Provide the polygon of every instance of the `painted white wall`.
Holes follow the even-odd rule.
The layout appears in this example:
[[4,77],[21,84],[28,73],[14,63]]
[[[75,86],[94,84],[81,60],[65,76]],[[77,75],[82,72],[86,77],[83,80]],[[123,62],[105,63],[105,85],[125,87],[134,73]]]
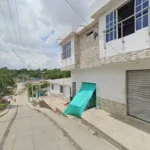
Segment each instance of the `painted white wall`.
[[52,93],[52,95],[57,95],[55,96],[59,95],[62,95],[64,99],[66,98],[70,98],[70,86],[68,85],[63,85],[63,90],[64,90],[62,94],[60,91],[60,86],[62,85],[57,84],[53,84],[54,85],[54,89],[52,89],[52,84],[50,86],[50,90],[49,97]]
[[72,82],[76,82],[77,90],[77,92],[80,88],[83,81],[84,82],[96,83],[97,87],[97,96],[102,98],[110,100],[115,101],[126,104],[126,70],[131,70],[146,69],[150,69],[150,60],[145,60],[137,62],[134,63],[122,64],[114,66],[108,66],[96,68],[88,69],[84,69],[76,70],[72,71]]
[[52,84],[49,86],[51,86],[50,91],[51,94],[55,94],[56,95],[60,94],[60,85],[56,84],[53,84],[53,88],[54,87],[52,90]]
[[47,89],[47,95],[50,96],[50,93],[51,87],[50,85]]
[[137,31],[134,33],[125,37],[124,38],[125,43],[124,44],[124,50],[123,47],[122,38],[114,40],[107,43],[106,44],[106,51],[104,48],[104,39],[105,37],[103,31],[107,30],[106,29],[106,21],[105,19],[108,14],[122,5],[126,2],[128,1],[126,0],[121,0],[123,1],[118,1],[118,3],[113,5],[111,5],[111,8],[100,16],[99,19],[99,34],[100,36],[99,41],[99,45],[100,57],[104,57],[116,55],[120,53],[124,53],[132,51],[135,51],[143,49],[150,48],[150,37],[148,31],[148,27],[142,29]]
[[[74,46],[75,48],[74,43],[74,37],[71,38],[71,39],[66,42],[66,43],[70,41],[71,41],[71,57],[66,59],[62,60],[62,64],[61,62],[62,65],[62,68],[67,66],[74,65],[75,61],[74,54],[74,48],[75,50]],[[61,47],[61,53],[63,48],[63,47],[65,44]]]
[[64,85],[64,95],[66,98],[70,98],[70,86],[66,85]]
[[52,79],[47,80],[50,84],[54,84],[65,85],[69,85],[70,87],[71,83],[71,78],[64,78],[60,79],[56,79],[52,80]]

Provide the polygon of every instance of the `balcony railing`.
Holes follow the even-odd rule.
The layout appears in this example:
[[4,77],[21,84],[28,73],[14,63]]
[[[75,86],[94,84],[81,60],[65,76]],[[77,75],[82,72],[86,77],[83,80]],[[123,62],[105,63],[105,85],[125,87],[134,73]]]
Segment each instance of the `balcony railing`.
[[[147,13],[143,14],[144,11],[148,10],[148,26],[149,30],[148,31],[150,36],[150,6],[147,7],[136,13],[134,13],[134,14],[119,22],[112,26],[110,26],[112,27],[103,31],[104,39],[104,49],[106,49],[107,42],[109,46],[111,46],[108,42],[106,36],[108,33],[109,32],[114,32],[113,35],[113,40],[109,40],[112,41],[116,39],[120,39],[121,37],[123,46],[123,53],[124,51],[124,42],[125,44],[124,37],[131,34],[132,34],[137,31],[136,26],[136,19],[141,17],[141,18],[146,15],[147,15]],[[137,17],[139,13],[140,14],[142,15],[139,17]]]

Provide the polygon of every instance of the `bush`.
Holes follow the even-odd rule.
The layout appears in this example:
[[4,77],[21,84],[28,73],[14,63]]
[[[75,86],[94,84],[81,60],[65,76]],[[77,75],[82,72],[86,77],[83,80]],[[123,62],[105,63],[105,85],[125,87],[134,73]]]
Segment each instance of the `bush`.
[[7,103],[1,103],[0,106],[0,110],[4,110],[7,106]]
[[41,88],[47,88],[49,86],[49,82],[45,81],[42,85],[41,83]]

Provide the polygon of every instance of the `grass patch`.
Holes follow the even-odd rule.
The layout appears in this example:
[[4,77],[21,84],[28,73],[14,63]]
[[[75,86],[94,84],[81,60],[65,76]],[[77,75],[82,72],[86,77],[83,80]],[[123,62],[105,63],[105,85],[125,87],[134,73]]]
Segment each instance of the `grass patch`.
[[7,106],[9,104],[7,103],[0,103],[0,111],[4,110]]
[[39,104],[37,101],[34,100],[30,103],[35,107]]

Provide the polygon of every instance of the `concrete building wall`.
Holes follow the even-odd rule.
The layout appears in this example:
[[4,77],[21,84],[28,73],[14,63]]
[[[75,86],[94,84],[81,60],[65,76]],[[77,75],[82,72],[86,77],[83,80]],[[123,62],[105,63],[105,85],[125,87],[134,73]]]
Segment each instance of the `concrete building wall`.
[[48,96],[52,96],[51,95],[59,97],[65,100],[68,100],[70,97],[70,86],[68,85],[62,85],[63,86],[63,93],[60,92],[60,87],[61,85],[57,84],[53,84],[54,85],[54,89],[52,89],[52,84],[50,86],[50,90]]
[[[100,15],[99,20],[99,33],[101,37],[99,39],[99,44],[100,58],[103,57],[113,56],[118,54],[121,53],[126,53],[132,51],[136,51],[149,48],[150,47],[149,42],[150,44],[148,29],[148,27],[142,29],[137,31],[134,33],[125,37],[124,38],[124,44],[123,46],[122,39],[123,38],[118,39],[108,42],[105,44],[104,40],[105,36],[103,32],[106,30],[106,15],[107,15],[128,1],[126,0],[121,0],[123,1],[119,1],[116,3],[112,3],[111,7],[109,6],[107,7],[105,12],[104,13]],[[104,48],[106,45],[106,49]]]
[[70,88],[72,87],[65,85],[64,88],[64,97],[69,98],[70,98]]
[[107,66],[96,68],[87,69],[77,70],[73,70],[72,73],[72,82],[76,82],[77,88],[77,92],[80,88],[83,81],[84,82],[96,83],[97,89],[97,97],[100,103],[102,109],[107,110],[105,111],[111,112],[117,114],[121,114],[125,115],[126,113],[126,70],[131,70],[146,69],[150,69],[149,63],[150,65],[150,61],[148,58],[147,60],[139,61],[138,61],[134,63],[122,64],[113,66]]
[[52,84],[49,86],[51,86],[50,91],[50,93],[56,95],[60,94],[60,85],[56,84],[53,84],[53,90],[52,88]]
[[[98,33],[99,30],[98,23],[96,24],[92,27],[84,32],[83,34],[79,35],[79,42],[78,40],[79,44],[78,49],[75,50],[79,51],[79,56],[75,59],[79,59],[80,68],[86,68],[93,67],[97,66],[97,64],[99,56],[99,44],[98,35],[95,39],[93,34]],[[92,31],[94,32],[91,35],[87,36],[87,34],[91,32]]]
[[[82,33],[80,35],[76,36],[74,42],[75,40],[75,60],[76,68],[86,68],[98,66],[97,65],[99,57],[99,42],[98,37],[94,38],[94,34],[97,33],[98,33],[99,29],[98,23],[95,24],[95,25],[90,28],[86,30]],[[87,34],[91,32],[92,31],[94,32],[91,35],[87,36]]]
[[71,78],[63,78],[61,79],[53,79],[55,80],[50,79],[47,81],[51,84],[55,84],[62,85],[70,85],[71,83]]
[[67,67],[65,66],[70,66],[75,64],[75,60],[74,55],[75,57],[74,52],[75,51],[74,48],[75,50],[74,46],[75,48],[74,43],[74,37],[73,37],[65,43],[61,48],[61,54],[63,51],[63,47],[67,42],[71,41],[71,57],[68,58],[63,60],[62,58],[61,62],[62,68]]
[[[117,101],[121,103],[126,103],[125,100],[125,87],[124,89],[125,82],[124,84],[125,76],[125,70],[120,67],[108,67],[104,68],[94,68],[88,69],[76,70],[72,71],[72,82],[76,82],[77,90],[77,91],[80,89],[82,81],[83,82],[85,82],[96,83],[97,87],[97,97],[99,97],[112,100],[115,101]],[[117,90],[117,95],[113,93],[116,93]],[[115,83],[117,82],[118,84]],[[119,87],[118,85],[119,83]]]
[[[63,79],[58,79],[50,80],[52,79],[48,80],[50,84],[49,93],[48,95],[54,95],[64,99],[64,100],[68,100],[70,97],[70,92],[71,82],[71,78],[61,78]],[[63,93],[60,92],[60,86],[63,86]],[[54,88],[52,90],[52,84]]]

